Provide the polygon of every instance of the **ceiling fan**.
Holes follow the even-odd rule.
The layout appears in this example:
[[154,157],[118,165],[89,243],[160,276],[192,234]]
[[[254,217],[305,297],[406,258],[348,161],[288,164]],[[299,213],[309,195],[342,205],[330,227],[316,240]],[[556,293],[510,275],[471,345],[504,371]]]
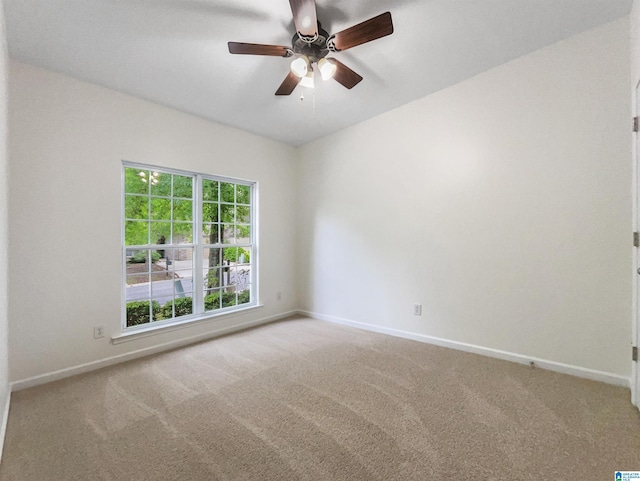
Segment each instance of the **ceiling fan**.
[[323,29],[317,19],[315,0],[289,0],[296,29],[291,47],[237,42],[227,42],[230,54],[241,54],[292,57],[296,57],[291,64],[291,70],[274,95],[290,95],[298,84],[313,88],[313,64],[316,63],[323,79],[333,78],[345,87],[351,89],[363,79],[361,76],[335,58],[326,58],[329,53],[342,51],[394,33],[391,14],[386,12],[332,35]]

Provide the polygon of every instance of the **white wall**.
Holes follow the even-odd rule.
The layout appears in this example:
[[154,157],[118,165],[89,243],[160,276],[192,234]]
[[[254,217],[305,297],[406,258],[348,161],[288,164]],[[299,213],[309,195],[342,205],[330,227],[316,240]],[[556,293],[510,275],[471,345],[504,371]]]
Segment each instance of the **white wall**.
[[[519,354],[627,377],[630,373],[631,304],[630,249],[631,212],[629,118],[629,20],[625,18],[535,52],[432,95],[301,148],[299,271],[301,308],[329,318],[350,320]],[[413,302],[423,304],[422,317],[412,315]]]
[[8,176],[7,141],[8,69],[6,33],[3,1],[0,0],[0,459],[2,456],[2,452],[10,392],[9,387],[8,342],[8,303],[7,299],[8,257]]
[[[10,72],[10,157],[11,177],[9,217],[11,254],[9,263],[10,377],[13,382],[202,334],[227,326],[278,315],[295,309],[294,281],[295,175],[295,150],[288,146],[178,112],[58,74],[12,61]],[[107,338],[120,332],[121,274],[121,164],[125,160],[259,181],[260,227],[260,299],[264,307],[234,317],[112,346],[108,339],[93,340],[93,326],[105,325]],[[276,291],[283,291],[283,301],[276,302]]]
[[[9,211],[11,256],[9,260],[10,380],[17,381],[198,335],[232,324],[278,315],[299,307],[312,312],[507,351],[624,376],[630,375],[631,292],[629,236],[631,214],[629,124],[629,20],[623,19],[520,58],[462,83],[297,150],[115,92],[17,62],[11,62],[10,160],[11,180]],[[260,184],[261,309],[240,316],[114,346],[106,340],[92,340],[93,325],[105,325],[108,335],[118,334],[120,321],[120,246],[120,163],[121,159],[258,180]],[[424,304],[421,318],[411,315],[413,302]],[[275,302],[275,291],[283,291],[284,301]]]

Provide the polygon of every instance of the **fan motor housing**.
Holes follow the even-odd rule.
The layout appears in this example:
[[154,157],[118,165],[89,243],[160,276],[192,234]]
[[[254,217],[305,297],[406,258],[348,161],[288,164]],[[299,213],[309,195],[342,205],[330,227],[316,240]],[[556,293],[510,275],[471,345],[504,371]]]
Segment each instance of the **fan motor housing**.
[[322,28],[318,22],[318,36],[311,42],[305,41],[297,32],[292,39],[292,49],[295,54],[304,55],[308,58],[310,62],[317,62],[328,54],[330,50],[327,46],[327,40],[330,37],[327,31]]

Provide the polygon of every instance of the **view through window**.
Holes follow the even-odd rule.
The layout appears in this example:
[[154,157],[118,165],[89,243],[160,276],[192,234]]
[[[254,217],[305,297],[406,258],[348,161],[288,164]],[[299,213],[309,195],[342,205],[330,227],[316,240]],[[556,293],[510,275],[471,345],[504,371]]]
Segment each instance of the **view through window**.
[[254,199],[255,183],[195,173],[188,173],[134,164],[124,163],[124,204],[123,221],[124,243],[124,294],[123,325],[125,329],[157,323],[165,324],[227,312],[255,304],[255,288],[256,272],[255,259]]

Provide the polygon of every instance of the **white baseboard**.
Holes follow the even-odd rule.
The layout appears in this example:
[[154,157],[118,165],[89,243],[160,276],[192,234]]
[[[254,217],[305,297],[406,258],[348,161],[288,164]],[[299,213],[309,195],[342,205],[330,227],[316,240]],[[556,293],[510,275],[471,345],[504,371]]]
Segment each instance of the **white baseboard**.
[[7,428],[8,418],[10,405],[11,395],[11,391],[7,389],[7,394],[4,405],[0,427],[0,463],[1,463],[6,432]]
[[151,355],[224,335],[269,323],[295,315],[298,311],[290,311],[283,313],[210,331],[206,333],[192,336],[146,348],[75,366],[12,382],[10,391],[16,391],[99,369],[116,364]]
[[364,323],[303,310],[297,310],[298,314],[317,319],[357,328],[417,341],[495,358],[528,365],[532,362],[539,368],[587,379],[630,388],[631,378],[615,374],[538,358],[461,342],[444,339],[407,331]]
[[[435,337],[417,333],[355,321],[303,310],[294,310],[272,316],[227,327],[201,334],[107,358],[71,367],[16,381],[11,383],[11,392],[43,384],[99,369],[116,364],[143,357],[257,326],[265,324],[289,317],[296,314],[357,328],[440,346],[528,365],[532,362],[540,368],[619,386],[630,388],[631,382],[630,378],[615,374],[514,353]],[[3,419],[3,423],[0,427],[0,442],[3,438],[9,407],[9,401],[7,401]]]

